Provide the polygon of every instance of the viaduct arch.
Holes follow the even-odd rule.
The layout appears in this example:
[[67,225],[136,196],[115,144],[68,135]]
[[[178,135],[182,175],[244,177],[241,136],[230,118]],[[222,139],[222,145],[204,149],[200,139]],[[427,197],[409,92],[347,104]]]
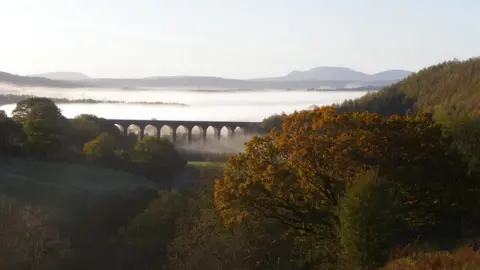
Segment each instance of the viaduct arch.
[[[183,134],[184,139],[188,144],[192,143],[194,135],[192,131],[196,129],[199,134],[196,134],[199,138],[205,142],[207,139],[207,130],[213,129],[214,139],[220,139],[222,129],[226,129],[229,137],[234,137],[238,129],[242,130],[242,134],[248,134],[257,133],[260,122],[239,122],[217,121],[183,121],[161,120],[138,120],[116,119],[103,119],[105,123],[117,126],[125,136],[126,134],[127,136],[129,128],[134,127],[137,129],[139,138],[143,138],[146,134],[146,128],[153,130],[154,136],[160,137],[166,135],[161,133],[163,128],[169,130],[169,135],[174,143],[178,141]],[[183,126],[184,132],[178,132]]]

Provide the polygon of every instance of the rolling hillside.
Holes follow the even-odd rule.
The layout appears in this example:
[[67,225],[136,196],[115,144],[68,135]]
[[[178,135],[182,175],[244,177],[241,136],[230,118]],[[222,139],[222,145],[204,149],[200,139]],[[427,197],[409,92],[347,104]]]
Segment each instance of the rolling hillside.
[[0,72],[0,83],[4,83],[21,86],[29,86],[52,87],[79,87],[80,85],[67,81],[54,80],[41,77],[36,77],[22,76],[4,72]]
[[480,116],[480,58],[474,58],[464,61],[449,61],[426,68],[410,76],[403,80],[372,94],[367,95],[357,100],[349,100],[338,106],[341,111],[361,111],[366,110],[387,116],[395,114],[403,115],[407,113],[431,112],[436,120],[449,119],[464,115]]

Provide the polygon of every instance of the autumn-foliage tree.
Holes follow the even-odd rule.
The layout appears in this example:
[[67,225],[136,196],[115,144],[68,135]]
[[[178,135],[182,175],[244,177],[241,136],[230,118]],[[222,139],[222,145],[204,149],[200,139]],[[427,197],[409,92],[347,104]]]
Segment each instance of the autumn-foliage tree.
[[294,113],[284,119],[282,132],[272,132],[267,136],[253,138],[246,146],[246,151],[233,157],[228,161],[223,180],[216,183],[215,192],[215,202],[226,224],[237,224],[247,220],[275,220],[285,225],[286,229],[296,233],[314,234],[332,232],[339,222],[336,210],[347,187],[351,185],[358,176],[374,168],[378,169],[379,175],[391,181],[397,196],[402,203],[405,218],[411,221],[412,230],[421,231],[424,226],[437,226],[442,223],[444,228],[450,226],[452,231],[459,228],[453,226],[466,211],[470,199],[476,195],[469,191],[476,185],[465,176],[465,166],[456,153],[450,151],[450,142],[443,139],[441,127],[432,121],[428,114],[418,118],[394,116],[384,119],[379,115],[366,112],[358,113],[337,113],[335,107],[324,107],[316,110]]

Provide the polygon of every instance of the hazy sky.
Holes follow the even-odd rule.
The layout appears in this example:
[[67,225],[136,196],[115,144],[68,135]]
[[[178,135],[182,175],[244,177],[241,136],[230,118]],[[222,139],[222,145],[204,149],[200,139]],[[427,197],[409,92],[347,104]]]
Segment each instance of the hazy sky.
[[20,74],[28,74],[55,71],[78,71],[94,77],[135,77],[165,75],[200,75],[239,78],[278,76],[295,69],[302,70],[320,66],[346,66],[369,73],[395,68],[414,70],[445,60],[456,58],[464,59],[480,55],[480,0],[240,0],[5,0],[0,0],[0,70]]

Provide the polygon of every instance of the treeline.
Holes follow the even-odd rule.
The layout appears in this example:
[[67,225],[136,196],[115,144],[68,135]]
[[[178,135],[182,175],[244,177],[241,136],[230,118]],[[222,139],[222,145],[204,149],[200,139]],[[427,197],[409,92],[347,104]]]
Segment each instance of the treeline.
[[368,111],[378,113],[384,116],[394,115],[395,114],[404,115],[409,113],[414,114],[424,112],[433,113],[433,118],[440,121],[453,120],[459,117],[474,116],[479,116],[480,112],[480,58],[473,58],[466,61],[461,61],[455,60],[446,62],[426,68],[391,86],[384,88],[377,93],[369,94],[359,99],[346,101],[339,106],[340,111]]
[[[53,100],[45,98],[28,98],[17,103],[16,107],[13,111],[11,119],[3,115],[0,124],[0,135],[2,139],[0,145],[0,152],[42,160],[68,162],[107,167],[142,175],[155,181],[166,181],[171,173],[180,170],[186,163],[169,140],[152,136],[147,136],[140,140],[135,136],[123,136],[118,128],[93,115],[83,114],[70,120],[65,118]],[[7,140],[12,137],[17,138],[19,142],[15,145]]]
[[[56,98],[48,98],[52,101],[59,104],[64,103],[75,103],[96,104],[100,103],[113,104],[134,104],[157,105],[167,105],[184,106],[188,106],[187,104],[174,102],[149,101],[124,101],[106,100],[84,99],[78,99]],[[3,105],[15,103],[31,98],[33,98],[36,96],[27,95],[3,94],[0,94],[0,105]]]

